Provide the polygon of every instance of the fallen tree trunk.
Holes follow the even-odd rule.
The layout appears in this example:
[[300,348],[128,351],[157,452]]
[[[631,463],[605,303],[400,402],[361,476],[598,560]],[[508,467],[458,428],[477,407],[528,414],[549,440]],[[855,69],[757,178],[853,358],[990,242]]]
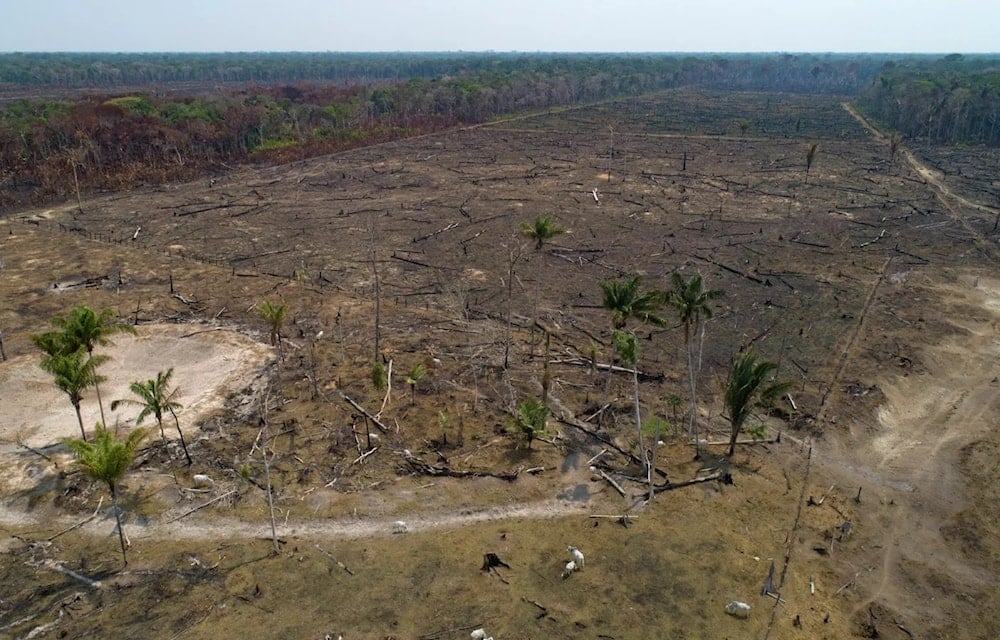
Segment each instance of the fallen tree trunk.
[[492,477],[512,482],[519,476],[520,469],[509,472],[495,472],[484,470],[456,470],[446,465],[433,465],[422,460],[412,455],[408,450],[404,449],[402,453],[404,459],[411,468],[418,472],[426,475],[452,477],[458,478],[473,477]]
[[667,483],[663,485],[654,486],[654,493],[660,493],[677,489],[693,485],[717,480],[725,484],[731,485],[734,484],[732,476],[728,471],[718,471],[718,472],[705,476],[677,483]]
[[643,381],[662,381],[664,378],[664,374],[656,374],[639,371],[636,372],[632,369],[615,365],[599,363],[594,364],[592,361],[586,358],[570,358],[566,359],[555,359],[547,361],[550,364],[558,364],[578,366],[590,368],[594,367],[599,370],[606,371],[610,370],[614,373],[626,373],[630,375],[634,373]]

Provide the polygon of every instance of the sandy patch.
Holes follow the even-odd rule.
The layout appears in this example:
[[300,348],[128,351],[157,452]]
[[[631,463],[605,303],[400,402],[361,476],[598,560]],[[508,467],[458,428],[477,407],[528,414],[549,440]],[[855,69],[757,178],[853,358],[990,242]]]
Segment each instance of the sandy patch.
[[[227,394],[249,383],[274,352],[268,346],[254,341],[234,331],[222,329],[215,330],[199,325],[147,325],[139,327],[136,336],[122,335],[114,337],[114,345],[100,348],[98,352],[113,358],[99,369],[108,380],[100,386],[108,423],[131,427],[139,409],[125,405],[111,413],[109,406],[112,400],[133,397],[127,386],[134,381],[154,378],[158,372],[174,367],[173,384],[180,389],[177,399],[184,407],[178,414],[182,429],[192,427],[205,415],[221,406]],[[50,376],[38,366],[39,355],[27,354],[0,364],[0,439],[7,441],[20,437],[32,447],[42,447],[55,443],[61,438],[79,436],[79,428],[72,406],[66,396],[54,386]],[[81,406],[84,423],[89,432],[100,418],[96,394],[90,389]],[[152,418],[147,418],[143,425],[156,428]]]

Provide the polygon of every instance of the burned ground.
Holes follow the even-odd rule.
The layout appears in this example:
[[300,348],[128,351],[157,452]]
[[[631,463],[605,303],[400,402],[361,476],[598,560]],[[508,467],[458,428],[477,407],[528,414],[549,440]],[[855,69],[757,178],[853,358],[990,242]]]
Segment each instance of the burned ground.
[[[478,623],[505,637],[569,636],[582,631],[616,637],[764,636],[793,637],[795,615],[815,638],[862,634],[872,606],[882,638],[926,628],[942,636],[978,638],[991,622],[962,626],[974,613],[967,595],[996,612],[980,573],[918,562],[901,531],[926,519],[943,527],[964,567],[998,552],[987,488],[964,483],[997,436],[984,429],[995,371],[997,254],[993,214],[947,198],[867,131],[832,97],[677,92],[492,123],[283,166],[235,170],[219,179],[89,198],[83,204],[19,213],[3,221],[0,324],[9,356],[30,353],[28,335],[79,300],[143,322],[195,322],[232,327],[267,339],[253,306],[265,298],[289,304],[282,360],[201,423],[194,452],[197,468],[219,479],[212,496],[233,495],[186,518],[169,544],[165,522],[211,497],[189,492],[188,471],[155,450],[130,481],[138,569],[115,575],[113,549],[82,547],[76,531],[46,547],[38,514],[92,513],[99,494],[71,474],[31,501],[27,520],[10,517],[5,601],[17,603],[0,621],[20,636],[76,606],[86,610],[53,627],[78,636],[156,628],[158,637],[205,637],[273,620],[277,635],[415,637]],[[701,485],[659,495],[628,528],[584,515],[620,513],[629,506],[583,463],[607,446],[572,426],[601,408],[604,375],[592,376],[588,360],[610,358],[610,322],[600,306],[599,281],[641,273],[646,287],[667,288],[671,274],[697,272],[724,295],[706,329],[701,407],[714,441],[726,433],[720,392],[731,355],[752,346],[797,385],[771,421],[788,436],[778,445],[743,447],[732,461],[713,453],[698,464],[675,427],[665,439],[660,465],[675,482],[724,465],[736,474],[736,487]],[[686,395],[682,329],[640,327],[643,413],[682,423],[666,397]],[[967,413],[958,427],[949,415],[929,416],[952,434],[941,447],[908,449],[911,429],[931,411],[896,412],[961,361],[953,383],[977,391],[947,400]],[[240,531],[266,536],[257,434],[265,400],[284,543],[280,557],[267,559],[267,542],[239,545]],[[509,433],[513,404],[540,391],[548,360],[558,447],[537,441],[529,451]],[[374,354],[375,270],[382,296],[380,359],[393,364],[393,396],[369,445],[365,419],[341,394],[376,413],[383,398],[368,382]],[[599,435],[625,450],[636,451],[629,380],[621,376]],[[121,585],[64,603],[82,585],[39,566],[51,557]],[[518,234],[518,226],[545,213],[568,231],[537,252]],[[400,453],[405,447],[426,464],[474,474],[520,472],[513,483],[494,478],[427,478]],[[588,568],[563,582],[558,577],[565,546],[582,539]],[[787,578],[782,604],[757,595],[771,557]],[[475,571],[488,549],[513,560],[507,583]],[[603,460],[635,497],[641,492],[627,458],[607,453]],[[960,459],[964,466],[940,496],[920,462],[950,469]],[[750,600],[755,612],[747,623],[721,615],[731,599]],[[316,545],[368,578],[360,589]],[[411,394],[402,378],[418,361],[429,370]],[[531,321],[537,291],[539,324],[551,333],[548,355]],[[7,511],[25,510],[31,489],[10,494]],[[405,536],[385,536],[397,518],[414,523]],[[510,291],[511,367],[503,372]],[[18,464],[50,471],[35,455],[21,452]],[[914,603],[938,591],[944,603],[922,610]],[[157,469],[176,470],[181,484],[154,478]],[[940,533],[912,539],[937,551]],[[800,506],[800,498],[825,496],[823,506]],[[819,143],[808,174],[805,155]]]

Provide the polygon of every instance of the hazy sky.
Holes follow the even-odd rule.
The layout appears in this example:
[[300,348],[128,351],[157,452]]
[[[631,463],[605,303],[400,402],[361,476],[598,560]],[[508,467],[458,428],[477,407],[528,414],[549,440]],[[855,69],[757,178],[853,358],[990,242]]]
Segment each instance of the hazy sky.
[[0,0],[0,51],[511,51],[679,51],[994,52],[1000,51],[1000,0]]

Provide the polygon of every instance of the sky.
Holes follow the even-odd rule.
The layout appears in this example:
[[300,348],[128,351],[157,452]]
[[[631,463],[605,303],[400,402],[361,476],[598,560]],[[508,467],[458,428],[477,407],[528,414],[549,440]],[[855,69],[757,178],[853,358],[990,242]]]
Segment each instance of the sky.
[[994,53],[1000,51],[1000,0],[983,0],[0,0],[0,51],[125,51],[441,51],[744,52],[831,52]]

